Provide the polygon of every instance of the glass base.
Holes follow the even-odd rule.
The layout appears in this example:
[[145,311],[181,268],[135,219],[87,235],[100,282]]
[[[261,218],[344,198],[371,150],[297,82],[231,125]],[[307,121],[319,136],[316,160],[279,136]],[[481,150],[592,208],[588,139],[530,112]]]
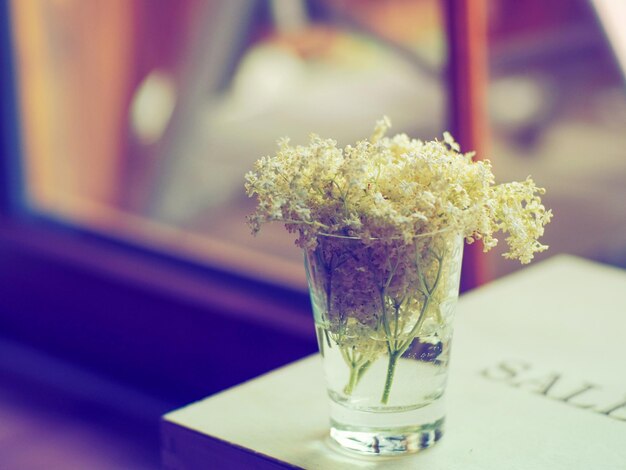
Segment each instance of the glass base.
[[363,455],[371,455],[390,456],[414,453],[433,446],[443,436],[445,417],[444,419],[443,400],[439,399],[432,403],[417,409],[389,412],[383,412],[361,411],[350,409],[336,403],[331,403],[331,438],[344,449]]
[[341,424],[331,423],[330,437],[344,449],[364,455],[396,456],[419,452],[433,446],[443,435],[444,418],[437,422],[412,428],[396,429],[381,429],[363,430],[345,429]]

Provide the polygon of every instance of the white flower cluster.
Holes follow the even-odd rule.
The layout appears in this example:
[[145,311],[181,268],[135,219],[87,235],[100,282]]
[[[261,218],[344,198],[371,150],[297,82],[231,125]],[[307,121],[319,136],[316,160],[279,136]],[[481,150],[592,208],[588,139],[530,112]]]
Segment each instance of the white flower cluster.
[[276,156],[258,159],[253,170],[246,175],[246,190],[250,197],[256,196],[258,201],[257,211],[248,218],[253,231],[257,232],[264,222],[283,221],[290,232],[298,232],[297,244],[306,249],[315,248],[320,233],[371,239],[401,239],[408,244],[418,235],[451,229],[462,234],[469,243],[481,238],[486,252],[498,243],[493,233],[500,231],[508,234],[506,239],[509,249],[505,256],[528,264],[535,254],[548,248],[537,241],[553,214],[541,204],[540,194],[545,190],[536,187],[532,179],[496,185],[489,161],[472,161],[473,153],[461,154],[458,144],[445,132],[443,141],[423,141],[409,138],[406,134],[385,137],[390,121],[385,118],[378,122],[372,137],[340,150],[334,140],[312,136],[308,146],[291,146],[288,139],[281,139]]

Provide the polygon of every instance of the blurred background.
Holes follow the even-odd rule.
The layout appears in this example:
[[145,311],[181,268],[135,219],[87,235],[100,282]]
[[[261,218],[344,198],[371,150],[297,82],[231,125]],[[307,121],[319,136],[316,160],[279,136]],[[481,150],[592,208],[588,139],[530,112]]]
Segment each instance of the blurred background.
[[[374,122],[385,114],[393,121],[393,131],[431,140],[447,130],[459,131],[461,144],[491,160],[500,182],[532,177],[547,190],[544,201],[555,213],[544,239],[551,249],[539,258],[566,252],[626,268],[626,36],[621,25],[626,18],[626,6],[615,0],[486,0],[474,3],[450,0],[12,0],[2,5],[2,145],[0,252],[0,468],[157,468],[159,463],[158,418],[164,411],[237,383],[315,350],[299,250],[282,227],[267,227],[258,238],[251,237],[244,218],[254,207],[243,192],[243,175],[259,157],[273,153],[279,136],[303,143],[310,132],[337,139],[341,146],[369,135]],[[481,260],[482,274],[473,285],[492,280],[521,267],[494,252]],[[253,351],[264,351],[260,359],[248,359]],[[453,116],[463,103],[471,107]]]

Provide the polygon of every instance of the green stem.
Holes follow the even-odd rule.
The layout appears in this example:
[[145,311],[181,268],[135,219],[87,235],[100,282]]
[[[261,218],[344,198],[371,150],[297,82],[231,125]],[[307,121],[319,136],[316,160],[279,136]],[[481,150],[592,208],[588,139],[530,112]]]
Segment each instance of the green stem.
[[329,348],[332,348],[332,344],[330,338],[328,330],[324,328],[323,330],[326,341]]
[[362,377],[372,364],[373,362],[369,360],[368,359],[359,369],[357,379],[357,386]]
[[395,352],[399,352],[400,355],[404,354],[418,334],[425,319],[427,311],[430,305],[431,300],[431,296],[429,295],[425,297],[425,299],[418,320],[409,333],[406,340]]
[[396,365],[400,355],[396,353],[390,353],[384,389],[381,401],[382,404],[387,404],[389,399],[390,392],[393,381]]
[[[328,281],[327,291],[326,306],[326,320],[330,321],[331,316],[332,298],[332,286],[333,264],[333,256],[329,262],[329,266],[325,268],[326,270]],[[328,330],[324,329],[324,333],[328,347],[328,348],[332,348],[332,346],[329,335]]]
[[[425,276],[418,267],[418,274],[422,285],[424,289],[424,301],[418,319],[406,338],[404,342],[398,340],[397,330],[392,338],[389,327],[386,323],[383,323],[387,337],[387,342],[389,357],[388,367],[383,394],[381,400],[381,404],[387,404],[391,388],[398,359],[406,352],[415,338],[418,334],[425,319],[432,299],[433,294],[439,285],[443,261],[443,257],[436,257],[438,264],[438,269],[434,280],[432,286],[428,286]],[[383,300],[383,319],[386,319],[386,313],[384,307],[384,290],[380,293]],[[396,330],[397,328],[399,308],[396,308]]]
[[365,373],[374,362],[370,360],[365,360],[363,363],[363,359],[359,360],[360,361],[354,363],[350,362],[346,359],[347,364],[350,370],[350,374],[348,382],[344,388],[344,393],[347,395],[351,395],[354,391],[358,385],[361,379]]
[[350,368],[350,375],[349,380],[347,384],[344,388],[344,393],[347,395],[351,395],[358,382],[359,376],[359,371],[355,365],[351,365]]

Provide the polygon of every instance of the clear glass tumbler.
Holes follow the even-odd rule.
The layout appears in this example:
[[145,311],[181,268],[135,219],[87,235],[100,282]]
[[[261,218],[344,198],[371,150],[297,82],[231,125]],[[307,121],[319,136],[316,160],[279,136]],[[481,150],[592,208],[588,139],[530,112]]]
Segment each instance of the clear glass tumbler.
[[445,412],[443,399],[446,383],[454,314],[458,293],[463,243],[463,237],[449,230],[431,234],[419,235],[409,242],[402,240],[363,239],[333,235],[319,235],[316,248],[305,251],[305,261],[320,353],[322,357],[331,405],[331,436],[342,448],[366,454],[397,455],[416,452],[432,445],[442,437]]

